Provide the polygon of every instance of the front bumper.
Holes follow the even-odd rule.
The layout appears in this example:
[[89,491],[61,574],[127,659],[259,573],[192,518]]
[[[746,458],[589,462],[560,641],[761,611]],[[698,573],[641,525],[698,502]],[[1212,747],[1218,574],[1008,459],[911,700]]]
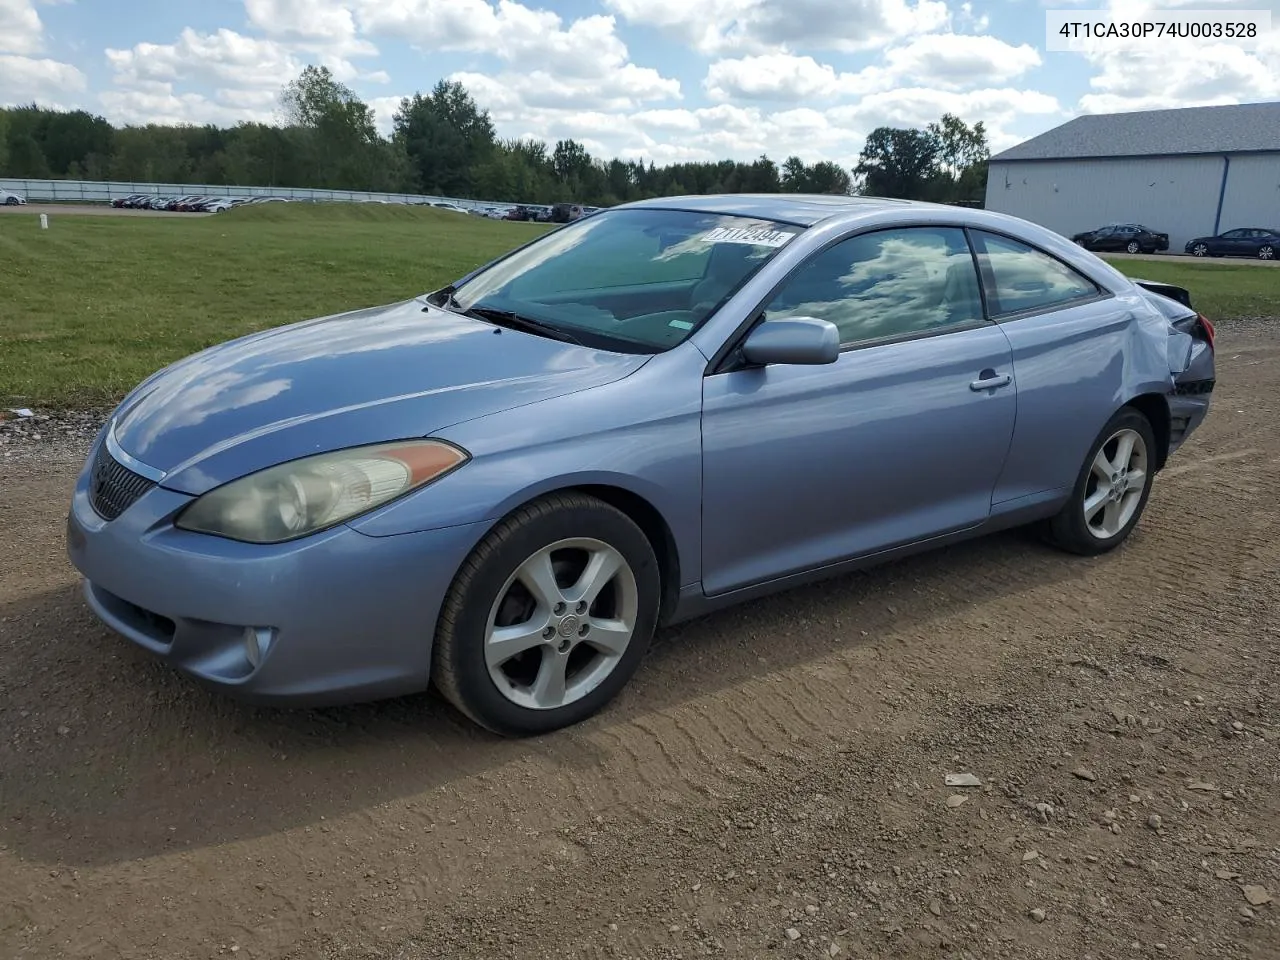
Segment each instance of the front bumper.
[[287,544],[259,546],[178,530],[170,522],[191,497],[154,486],[114,521],[106,522],[90,505],[86,470],[77,482],[67,522],[67,556],[84,577],[87,602],[109,627],[197,680],[250,702],[312,707],[372,700],[424,690],[429,684],[432,641],[441,604],[458,567],[485,530],[480,523],[396,536],[372,537],[343,526]]

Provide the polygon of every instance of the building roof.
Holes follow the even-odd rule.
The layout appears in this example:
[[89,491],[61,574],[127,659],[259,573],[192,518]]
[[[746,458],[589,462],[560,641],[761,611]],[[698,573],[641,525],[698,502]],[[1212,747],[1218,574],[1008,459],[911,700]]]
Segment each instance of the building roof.
[[1280,151],[1280,101],[1232,105],[1196,107],[1081,116],[992,157],[992,162],[1012,161]]

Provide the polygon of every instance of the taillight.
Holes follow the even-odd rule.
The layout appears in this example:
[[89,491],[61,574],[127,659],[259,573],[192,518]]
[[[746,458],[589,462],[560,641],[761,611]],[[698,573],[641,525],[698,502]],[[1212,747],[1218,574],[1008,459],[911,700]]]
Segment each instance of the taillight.
[[1201,314],[1197,314],[1200,327],[1204,334],[1204,338],[1212,351],[1215,347],[1215,339],[1216,333],[1214,325],[1205,317]]

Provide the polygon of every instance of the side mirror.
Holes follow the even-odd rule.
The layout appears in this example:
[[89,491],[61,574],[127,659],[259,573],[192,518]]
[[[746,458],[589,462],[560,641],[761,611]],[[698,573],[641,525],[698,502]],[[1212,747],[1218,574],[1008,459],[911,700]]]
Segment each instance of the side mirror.
[[838,329],[829,321],[805,317],[766,320],[754,328],[743,343],[742,356],[751,364],[790,364],[817,365],[833,363],[838,359],[840,352],[840,339]]

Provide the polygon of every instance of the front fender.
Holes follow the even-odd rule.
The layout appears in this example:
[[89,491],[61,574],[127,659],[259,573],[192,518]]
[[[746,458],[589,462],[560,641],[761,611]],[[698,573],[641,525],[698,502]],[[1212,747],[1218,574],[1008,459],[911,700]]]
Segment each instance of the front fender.
[[434,435],[469,450],[473,460],[442,480],[349,524],[369,536],[387,536],[470,523],[494,523],[523,503],[557,490],[585,486],[610,486],[643,499],[662,517],[673,536],[683,578],[688,583],[700,577],[702,482],[701,443],[701,373],[706,360],[693,349],[666,353],[623,380],[455,425]]

